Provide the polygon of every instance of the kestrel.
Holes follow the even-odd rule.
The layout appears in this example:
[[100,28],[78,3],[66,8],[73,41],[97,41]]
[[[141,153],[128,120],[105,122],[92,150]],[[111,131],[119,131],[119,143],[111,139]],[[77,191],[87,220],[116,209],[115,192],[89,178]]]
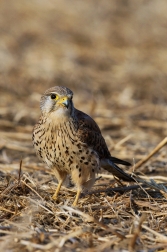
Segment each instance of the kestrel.
[[95,177],[101,167],[110,172],[117,177],[127,181],[134,181],[132,177],[119,168],[116,164],[130,165],[130,163],[111,156],[105,141],[97,124],[91,117],[83,112],[76,109],[73,104],[73,92],[68,88],[60,86],[56,86],[47,90],[41,98],[40,105],[42,114],[38,122],[35,126],[33,132],[33,144],[38,157],[50,168],[54,170],[55,175],[59,183],[57,188],[53,196],[53,199],[57,199],[60,188],[67,175],[70,174],[73,182],[77,187],[77,192],[73,207],[77,204],[81,191],[85,188],[90,189],[95,181]]

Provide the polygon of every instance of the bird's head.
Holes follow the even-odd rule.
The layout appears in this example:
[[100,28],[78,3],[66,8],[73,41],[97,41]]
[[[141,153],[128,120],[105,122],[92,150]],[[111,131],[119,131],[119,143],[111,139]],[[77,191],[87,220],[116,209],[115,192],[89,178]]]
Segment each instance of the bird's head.
[[41,107],[42,114],[54,113],[56,116],[63,117],[70,116],[74,113],[73,112],[74,109],[72,100],[73,96],[73,92],[69,89],[65,87],[60,86],[56,86],[47,90],[41,98],[40,105],[40,109]]

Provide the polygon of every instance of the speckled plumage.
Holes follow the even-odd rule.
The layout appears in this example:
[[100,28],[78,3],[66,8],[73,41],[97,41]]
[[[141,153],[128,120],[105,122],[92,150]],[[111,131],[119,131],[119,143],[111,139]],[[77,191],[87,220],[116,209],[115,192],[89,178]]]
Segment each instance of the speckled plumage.
[[115,158],[111,156],[104,139],[98,126],[92,118],[86,114],[74,108],[72,100],[73,92],[65,87],[55,86],[45,92],[41,99],[41,103],[40,105],[42,113],[39,121],[35,126],[33,132],[33,144],[37,154],[40,159],[47,164],[49,168],[53,169],[59,182],[58,187],[53,197],[56,199],[61,186],[67,175],[70,174],[74,183],[77,185],[78,190],[74,205],[76,205],[80,194],[83,188],[89,188],[95,183],[95,174],[98,173],[100,166],[107,170],[117,177],[128,181],[132,181],[134,180],[114,163],[130,165],[128,162]]

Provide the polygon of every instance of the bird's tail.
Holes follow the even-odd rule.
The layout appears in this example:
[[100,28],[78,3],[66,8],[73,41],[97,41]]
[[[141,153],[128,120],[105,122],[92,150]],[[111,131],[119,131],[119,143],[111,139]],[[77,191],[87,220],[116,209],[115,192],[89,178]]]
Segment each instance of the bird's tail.
[[111,159],[102,159],[101,162],[101,166],[106,170],[112,173],[112,174],[118,178],[120,178],[126,181],[130,181],[140,183],[142,187],[148,187],[158,191],[162,193],[164,192],[165,194],[167,193],[167,189],[164,185],[160,184],[158,184],[152,179],[149,180],[151,181],[147,181],[141,178],[137,175],[133,174],[133,177],[132,177],[126,173],[115,164],[114,164],[113,160],[114,160],[112,156]]
[[113,162],[115,159],[116,161],[114,162],[118,163],[119,162],[121,164],[128,165],[126,164],[131,165],[128,162],[120,160],[116,158],[111,157],[111,159],[105,159],[101,160],[101,166],[106,170],[111,173],[118,178],[122,179],[126,181],[135,181],[130,175],[126,173]]
[[127,166],[131,166],[132,165],[128,162],[117,158],[111,156],[110,159],[113,163],[125,165]]

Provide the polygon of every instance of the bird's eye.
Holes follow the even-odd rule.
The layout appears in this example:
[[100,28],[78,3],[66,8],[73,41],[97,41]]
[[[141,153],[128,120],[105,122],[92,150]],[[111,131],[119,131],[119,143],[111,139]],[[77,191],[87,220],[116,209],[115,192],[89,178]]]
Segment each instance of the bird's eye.
[[56,99],[56,95],[55,94],[51,94],[51,99]]

